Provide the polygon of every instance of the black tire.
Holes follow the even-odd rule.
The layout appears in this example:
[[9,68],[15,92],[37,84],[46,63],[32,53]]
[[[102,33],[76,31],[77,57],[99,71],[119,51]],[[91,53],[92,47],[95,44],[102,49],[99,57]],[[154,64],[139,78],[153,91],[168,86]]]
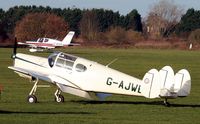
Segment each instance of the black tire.
[[58,98],[60,99],[56,99],[55,97],[55,101],[58,103],[63,103],[64,101],[64,96],[63,95],[59,95]]
[[29,95],[27,99],[28,102],[31,103],[36,103],[37,101],[37,97],[34,95]]
[[164,101],[164,105],[167,107],[170,107],[170,103],[166,101]]

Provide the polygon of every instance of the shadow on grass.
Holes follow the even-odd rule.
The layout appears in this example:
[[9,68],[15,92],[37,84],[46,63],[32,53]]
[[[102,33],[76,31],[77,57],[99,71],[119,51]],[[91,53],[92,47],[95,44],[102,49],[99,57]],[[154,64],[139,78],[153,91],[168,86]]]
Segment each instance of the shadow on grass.
[[[85,104],[123,104],[138,105],[143,105],[141,104],[146,105],[164,105],[163,101],[157,101],[145,102],[135,101],[137,102],[129,101],[92,101],[80,100],[78,101],[72,101],[70,102]],[[200,108],[200,105],[196,104],[176,104],[170,103],[170,107],[189,107],[196,108]]]
[[79,115],[88,114],[93,114],[95,113],[85,112],[28,112],[18,111],[14,111],[0,110],[0,114],[48,114],[46,115],[51,114],[49,115],[54,114],[81,114]]
[[171,104],[170,107],[189,107],[196,108],[200,108],[200,105],[196,104]]

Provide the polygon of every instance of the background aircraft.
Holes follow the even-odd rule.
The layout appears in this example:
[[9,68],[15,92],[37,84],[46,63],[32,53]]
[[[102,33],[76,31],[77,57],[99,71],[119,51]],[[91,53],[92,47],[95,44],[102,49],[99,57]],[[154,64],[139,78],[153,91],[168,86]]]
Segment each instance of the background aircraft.
[[42,49],[52,49],[56,47],[63,47],[67,46],[80,45],[78,44],[71,43],[73,37],[75,33],[74,31],[70,31],[65,37],[62,41],[60,41],[55,39],[45,38],[38,38],[38,40],[36,41],[26,41],[25,43],[21,42],[18,42],[18,44],[23,45],[28,45],[28,46],[32,48],[28,50],[31,52],[42,51],[44,50]]
[[43,80],[50,83],[54,85],[58,88],[55,93],[55,100],[58,102],[64,102],[64,98],[61,94],[61,92],[69,93],[75,95],[89,99],[92,99],[91,93],[95,93],[97,97],[103,98],[109,96],[108,94],[117,94],[135,96],[142,96],[148,98],[163,98],[165,106],[170,106],[166,99],[173,99],[179,97],[185,97],[189,95],[191,87],[191,78],[189,73],[186,69],[182,69],[175,74],[171,67],[167,66],[163,67],[160,71],[153,69],[147,72],[142,80],[110,68],[93,61],[88,60],[83,58],[60,52],[53,53],[47,58],[41,57],[20,53],[16,53],[16,47],[17,43],[15,41],[15,46],[13,52],[14,65],[7,67],[13,70],[22,77],[31,79],[34,83],[33,87],[28,96],[28,102],[33,103],[37,102],[37,98],[35,95],[39,80]]

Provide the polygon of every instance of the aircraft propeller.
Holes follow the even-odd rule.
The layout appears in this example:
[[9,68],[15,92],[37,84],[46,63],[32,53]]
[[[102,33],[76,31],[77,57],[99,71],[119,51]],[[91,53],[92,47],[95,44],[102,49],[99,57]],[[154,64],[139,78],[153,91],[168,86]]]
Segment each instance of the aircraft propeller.
[[12,58],[14,59],[17,52],[17,38],[15,36],[15,43],[14,41],[13,51]]

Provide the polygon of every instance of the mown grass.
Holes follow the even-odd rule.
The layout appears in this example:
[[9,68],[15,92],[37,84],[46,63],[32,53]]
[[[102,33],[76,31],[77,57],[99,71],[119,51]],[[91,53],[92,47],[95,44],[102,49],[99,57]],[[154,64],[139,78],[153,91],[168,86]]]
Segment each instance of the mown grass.
[[[192,89],[189,97],[169,100],[172,106],[168,108],[161,105],[163,100],[159,99],[148,99],[139,97],[135,97],[116,95],[107,98],[106,101],[100,102],[95,100],[93,101],[89,101],[83,98],[67,94],[64,94],[65,98],[65,103],[59,104],[54,102],[54,97],[53,95],[56,89],[53,85],[51,88],[39,88],[36,94],[40,103],[30,104],[26,102],[26,98],[33,84],[27,80],[20,77],[11,70],[6,67],[12,65],[12,59],[10,58],[12,49],[0,48],[0,86],[4,88],[1,94],[0,105],[0,123],[3,124],[33,123],[42,124],[46,123],[51,124],[60,123],[58,124],[71,123],[69,124],[78,123],[87,123],[96,124],[111,123],[115,124],[128,123],[132,124],[135,123],[142,123],[146,124],[155,123],[169,124],[174,123],[189,123],[198,124],[200,121],[199,114],[200,116],[200,82],[199,84],[200,76],[200,52],[198,51],[165,50],[139,49],[130,49],[88,48],[78,48],[56,49],[58,50],[96,61],[105,65],[117,57],[119,59],[109,66],[113,68],[133,76],[140,78],[151,68],[161,69],[163,66],[168,65],[172,66],[176,72],[182,68],[188,69],[191,74],[192,80]],[[34,53],[34,55],[44,56],[48,56],[49,53]],[[28,53],[26,49],[18,49],[18,52]]]

